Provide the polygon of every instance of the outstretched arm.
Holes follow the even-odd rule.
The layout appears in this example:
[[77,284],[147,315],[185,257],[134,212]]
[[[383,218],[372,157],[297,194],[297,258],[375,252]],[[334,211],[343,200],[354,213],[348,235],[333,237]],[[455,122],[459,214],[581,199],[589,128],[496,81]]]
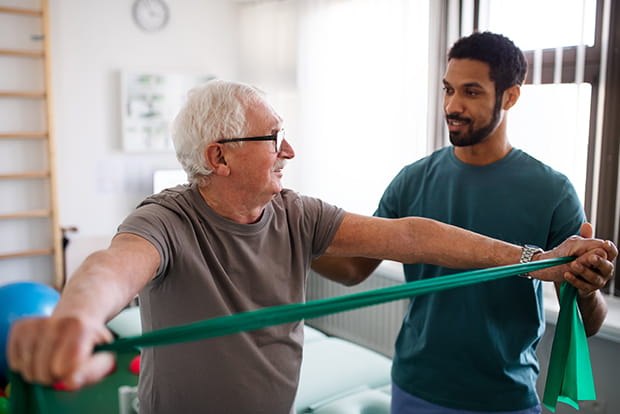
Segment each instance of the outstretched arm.
[[[403,263],[425,263],[454,268],[483,268],[500,266],[518,263],[521,256],[522,247],[488,237],[466,230],[430,219],[415,217],[389,219],[370,217],[347,213],[326,252],[328,256],[347,257],[348,261],[332,261],[340,266],[329,266],[329,260],[324,262],[322,268],[317,267],[320,274],[329,274],[331,279],[345,283],[357,280],[347,271],[339,273],[338,269],[364,269],[363,262],[355,258],[362,257],[374,259],[377,264],[381,260],[394,260]],[[614,269],[608,257],[615,257],[617,250],[612,243],[596,239],[575,236],[568,239],[555,249],[536,255],[535,260],[566,256],[577,256],[577,259],[569,264],[532,272],[533,277],[547,281],[563,281],[566,273],[579,272],[579,266],[588,267],[593,255],[600,257],[599,269],[605,268]],[[366,262],[368,271],[372,262]],[[361,274],[362,281],[367,275]]]
[[159,254],[153,245],[141,237],[129,234],[120,234],[113,238],[110,248],[91,254],[71,277],[61,296],[59,303],[50,317],[25,319],[15,323],[11,330],[8,343],[8,365],[28,381],[46,384],[61,382],[65,388],[74,389],[97,381],[110,372],[114,365],[112,354],[101,352],[93,354],[94,345],[113,340],[104,324],[123,308],[155,274],[160,262]]
[[479,268],[518,263],[521,253],[521,247],[516,245],[497,240],[466,230],[430,219],[417,217],[390,219],[371,217],[347,213],[326,252],[329,256],[364,257],[377,260],[393,260],[403,263],[426,263],[455,268]]
[[331,280],[347,285],[353,285],[366,279],[384,259],[393,260],[405,263],[423,262],[456,268],[471,268],[496,266],[506,263],[517,263],[520,256],[521,247],[488,238],[469,231],[426,218],[413,217],[397,219],[387,219],[347,213],[325,254],[312,262],[312,269]]

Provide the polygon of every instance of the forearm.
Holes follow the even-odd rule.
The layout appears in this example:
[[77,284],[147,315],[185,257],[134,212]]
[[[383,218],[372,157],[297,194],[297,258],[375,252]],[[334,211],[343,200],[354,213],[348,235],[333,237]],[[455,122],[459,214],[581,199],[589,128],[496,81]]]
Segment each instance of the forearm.
[[[495,267],[519,263],[523,249],[519,246],[485,236],[431,219],[412,217],[397,219],[387,219],[363,216],[347,213],[326,252],[330,256],[363,257],[373,259],[397,261],[403,263],[424,263],[453,268],[467,269]],[[577,256],[576,260],[571,263],[537,271],[530,273],[537,279],[549,281],[563,281],[565,275],[572,267],[578,269],[575,273],[593,280],[598,279],[597,286],[610,277],[613,267],[611,262],[617,255],[617,249],[611,242],[597,239],[589,239],[573,236],[552,250],[534,256],[533,261],[568,256]],[[588,267],[593,267],[599,271],[591,272]]]
[[88,257],[69,280],[51,317],[27,318],[14,323],[9,340],[8,352],[10,365],[16,372],[20,372],[29,381],[48,385],[61,380],[68,389],[75,389],[97,381],[107,374],[114,365],[114,356],[104,352],[92,353],[95,345],[112,341],[112,335],[104,324],[121,309],[153,277],[160,262],[158,251],[151,243],[135,235],[123,234],[115,237],[109,248],[95,253]]
[[425,263],[454,268],[484,268],[518,263],[521,253],[521,247],[430,219],[415,217],[396,219],[373,218],[351,214],[347,214],[327,251],[330,256],[357,256],[383,260],[392,260],[404,263]]
[[54,312],[54,316],[75,316],[96,321],[102,323],[106,322],[130,302],[143,287],[154,275],[160,263],[159,254],[153,245],[141,237],[129,234],[121,234],[114,238],[109,248],[95,253],[89,256],[76,271],[65,288],[60,301]]
[[411,232],[414,238],[413,261],[453,268],[483,268],[500,266],[518,263],[520,258],[522,247],[516,245],[481,235],[473,232],[433,220],[414,218],[410,218]]
[[587,336],[593,336],[599,331],[602,326],[607,315],[608,308],[604,298],[601,292],[597,290],[586,296],[578,296],[577,303],[582,316],[585,330]]
[[128,285],[119,277],[122,273],[113,255],[106,251],[99,251],[88,257],[72,276],[63,291],[62,296],[54,312],[54,316],[69,316],[73,315],[104,323],[117,313],[134,297],[135,293],[131,291]]

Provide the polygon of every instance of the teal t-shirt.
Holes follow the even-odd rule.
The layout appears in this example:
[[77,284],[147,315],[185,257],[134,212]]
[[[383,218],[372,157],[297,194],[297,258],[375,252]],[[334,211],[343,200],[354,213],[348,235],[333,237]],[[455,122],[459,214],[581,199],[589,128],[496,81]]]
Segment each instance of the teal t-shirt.
[[[392,374],[393,382],[408,393],[438,405],[464,410],[503,411],[524,409],[538,404],[535,386],[539,368],[535,350],[544,330],[544,316],[541,281],[512,277],[412,298],[397,339]],[[574,188],[566,177],[520,150],[514,149],[503,159],[487,166],[473,166],[457,160],[452,147],[446,147],[402,169],[386,190],[374,215],[391,218],[420,216],[434,219],[519,245],[534,244],[546,250],[554,247],[570,236],[578,233],[585,216]],[[411,281],[465,271],[422,264],[405,264],[404,268],[406,280]]]

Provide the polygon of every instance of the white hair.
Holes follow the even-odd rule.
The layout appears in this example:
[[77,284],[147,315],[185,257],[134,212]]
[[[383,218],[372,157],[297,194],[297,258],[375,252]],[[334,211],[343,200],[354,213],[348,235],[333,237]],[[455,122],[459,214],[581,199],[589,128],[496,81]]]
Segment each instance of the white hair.
[[172,136],[177,158],[187,174],[188,181],[200,185],[206,185],[206,177],[213,172],[206,162],[204,153],[207,145],[222,139],[241,137],[246,135],[248,128],[246,121],[246,110],[249,104],[263,99],[263,93],[255,87],[241,83],[222,80],[212,80],[203,85],[189,90],[187,100],[176,117],[173,124]]

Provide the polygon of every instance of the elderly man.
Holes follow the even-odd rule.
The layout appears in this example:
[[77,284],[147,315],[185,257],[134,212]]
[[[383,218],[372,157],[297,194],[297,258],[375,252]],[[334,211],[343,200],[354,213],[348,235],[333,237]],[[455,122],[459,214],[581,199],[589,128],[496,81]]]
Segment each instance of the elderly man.
[[[426,262],[463,268],[485,267],[518,263],[523,248],[427,219],[411,218],[392,220],[353,215],[324,202],[282,188],[281,179],[286,160],[294,157],[293,149],[283,136],[282,120],[257,89],[243,84],[216,80],[192,91],[175,122],[174,142],[178,158],[187,173],[190,184],[170,189],[146,199],[120,226],[109,248],[89,256],[70,280],[52,317],[18,322],[10,335],[9,364],[28,380],[48,384],[60,381],[71,390],[99,380],[110,370],[114,360],[106,353],[91,354],[95,344],[111,340],[104,324],[139,292],[143,329],[149,331],[208,318],[277,305],[304,301],[304,281],[312,259],[322,254],[390,259],[408,263]],[[290,413],[293,409],[302,353],[302,321],[223,337],[143,350],[139,392],[141,413]],[[587,277],[594,272],[588,264],[595,259],[597,271],[610,272],[614,246],[602,240],[574,238],[552,251],[536,255],[536,259],[570,255],[580,256],[573,264],[537,272],[536,277],[556,281],[574,268]]]

